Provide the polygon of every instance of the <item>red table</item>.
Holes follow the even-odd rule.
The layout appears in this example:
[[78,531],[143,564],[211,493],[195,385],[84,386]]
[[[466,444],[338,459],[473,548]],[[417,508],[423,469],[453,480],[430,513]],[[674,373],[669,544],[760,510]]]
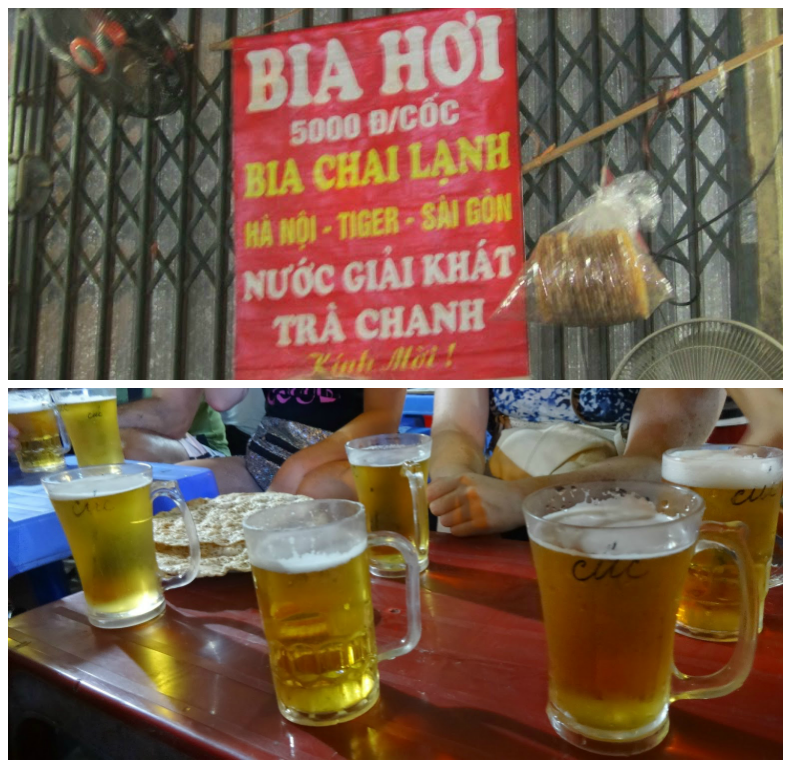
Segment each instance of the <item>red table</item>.
[[[407,656],[381,664],[382,693],[380,702],[367,714],[350,723],[324,728],[297,727],[281,718],[276,707],[264,641],[250,574],[237,574],[218,579],[202,579],[185,588],[167,593],[168,608],[164,616],[144,626],[121,630],[97,630],[87,624],[82,593],[31,611],[9,621],[11,734],[27,714],[36,713],[108,757],[353,758],[578,758],[592,756],[568,745],[554,734],[546,717],[547,669],[538,589],[528,544],[494,538],[459,540],[443,533],[432,537],[430,570],[423,576],[423,636],[417,649]],[[652,758],[782,758],[782,589],[774,589],[767,600],[765,624],[752,673],[741,690],[721,699],[679,702],[671,706],[671,732],[662,745],[644,756]],[[380,635],[389,638],[404,633],[403,584],[375,579],[374,598]],[[710,672],[722,665],[731,647],[676,637],[678,668],[695,675]]]

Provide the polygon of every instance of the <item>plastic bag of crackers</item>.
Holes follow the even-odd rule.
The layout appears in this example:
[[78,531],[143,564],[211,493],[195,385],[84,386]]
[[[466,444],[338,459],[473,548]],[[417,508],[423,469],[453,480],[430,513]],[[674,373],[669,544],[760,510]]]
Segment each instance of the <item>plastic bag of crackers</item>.
[[655,229],[662,211],[657,182],[648,173],[638,172],[620,177],[588,198],[578,212],[541,236],[519,277],[493,314],[493,319],[514,319],[523,317],[526,300],[528,321],[575,327],[591,327],[619,324],[649,317],[660,304],[673,296],[672,287],[652,258],[640,233]]

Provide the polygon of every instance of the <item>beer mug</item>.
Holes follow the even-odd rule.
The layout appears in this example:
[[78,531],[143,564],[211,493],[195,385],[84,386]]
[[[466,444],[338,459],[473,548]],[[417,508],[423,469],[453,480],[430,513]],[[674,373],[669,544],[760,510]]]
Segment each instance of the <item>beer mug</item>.
[[[76,469],[47,476],[42,481],[60,521],[72,552],[84,592],[90,624],[103,628],[121,628],[140,624],[161,614],[165,609],[163,590],[183,586],[193,581],[198,572],[200,557],[199,539],[192,516],[175,482],[152,481],[152,467],[141,462]],[[189,543],[189,562],[183,574],[161,580],[157,565],[153,535],[153,499],[164,495],[178,506],[183,517]]]
[[[370,530],[388,530],[401,534],[416,547],[421,572],[428,567],[429,524],[426,488],[428,475],[428,462],[431,451],[431,438],[420,434],[407,433],[380,435],[356,439],[346,443],[346,452],[352,468],[359,501],[364,504]],[[371,572],[378,576],[399,577],[404,575],[405,565],[401,555],[378,546],[371,553]]]
[[[764,601],[769,588],[782,583],[782,553],[778,563],[773,565],[778,518],[782,504],[782,451],[775,448],[740,445],[705,445],[666,451],[663,457],[662,476],[666,482],[689,487],[703,497],[706,507],[703,519],[723,522],[742,521],[748,528],[748,546],[754,567],[758,600],[759,633],[762,629]],[[683,593],[678,615],[677,631],[699,639],[733,642],[737,639],[741,606],[738,572],[732,560],[711,549],[694,555]],[[782,540],[778,551],[782,552]]]
[[[527,497],[523,505],[539,586],[548,649],[549,669],[549,700],[546,712],[556,732],[565,740],[584,749],[606,755],[625,756],[641,753],[659,744],[668,732],[668,705],[675,700],[720,697],[740,687],[750,671],[755,651],[757,623],[756,584],[746,543],[746,527],[740,523],[701,522],[705,503],[695,492],[668,484],[612,481],[546,488]],[[736,559],[740,584],[748,608],[740,616],[740,636],[728,663],[716,673],[703,677],[680,674],[673,664],[675,617],[691,557],[699,551],[714,551]]]
[[[378,662],[406,654],[418,644],[421,632],[418,565],[414,546],[398,534],[387,532],[367,533],[365,510],[361,503],[343,500],[311,500],[270,508],[245,518],[243,525],[266,640],[279,710],[288,721],[304,725],[330,725],[351,720],[372,708],[379,696]],[[407,636],[388,648],[377,650],[369,573],[368,545],[395,547],[406,563]]]
[[111,388],[99,389],[78,388],[54,391],[52,395],[70,438],[79,467],[123,463],[124,459],[117,416],[116,390]]
[[27,473],[51,472],[65,467],[64,456],[70,448],[69,439],[56,413],[49,390],[44,389],[8,391],[8,413],[9,421],[19,432],[20,447],[16,454],[21,471]]

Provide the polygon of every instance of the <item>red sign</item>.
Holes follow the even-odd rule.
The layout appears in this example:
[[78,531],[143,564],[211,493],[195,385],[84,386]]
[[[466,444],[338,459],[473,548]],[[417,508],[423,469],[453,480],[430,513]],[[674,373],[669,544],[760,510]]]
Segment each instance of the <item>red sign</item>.
[[514,10],[451,10],[420,12],[234,40],[233,56],[235,238],[237,283],[236,378],[290,378],[453,379],[522,376],[528,372],[526,324],[520,320],[491,322],[490,316],[512,284],[524,260],[516,70]]

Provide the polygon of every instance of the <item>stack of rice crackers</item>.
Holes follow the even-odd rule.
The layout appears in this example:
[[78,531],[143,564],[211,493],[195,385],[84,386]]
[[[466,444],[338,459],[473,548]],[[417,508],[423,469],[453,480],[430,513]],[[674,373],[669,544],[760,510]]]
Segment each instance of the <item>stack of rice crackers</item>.
[[530,269],[533,276],[538,319],[542,323],[572,326],[593,326],[623,323],[649,317],[655,307],[649,294],[652,286],[657,285],[661,294],[666,279],[649,255],[636,245],[625,229],[596,232],[586,236],[564,232],[544,233],[531,254]]
[[[232,493],[209,499],[195,499],[187,502],[196,525],[200,542],[201,556],[199,577],[221,576],[231,572],[250,572],[251,567],[245,543],[242,523],[245,518],[260,510],[309,499],[305,496],[271,492],[257,493]],[[154,535],[158,565],[166,576],[174,575],[185,570],[189,556],[188,540],[182,517],[177,508],[154,516]]]

